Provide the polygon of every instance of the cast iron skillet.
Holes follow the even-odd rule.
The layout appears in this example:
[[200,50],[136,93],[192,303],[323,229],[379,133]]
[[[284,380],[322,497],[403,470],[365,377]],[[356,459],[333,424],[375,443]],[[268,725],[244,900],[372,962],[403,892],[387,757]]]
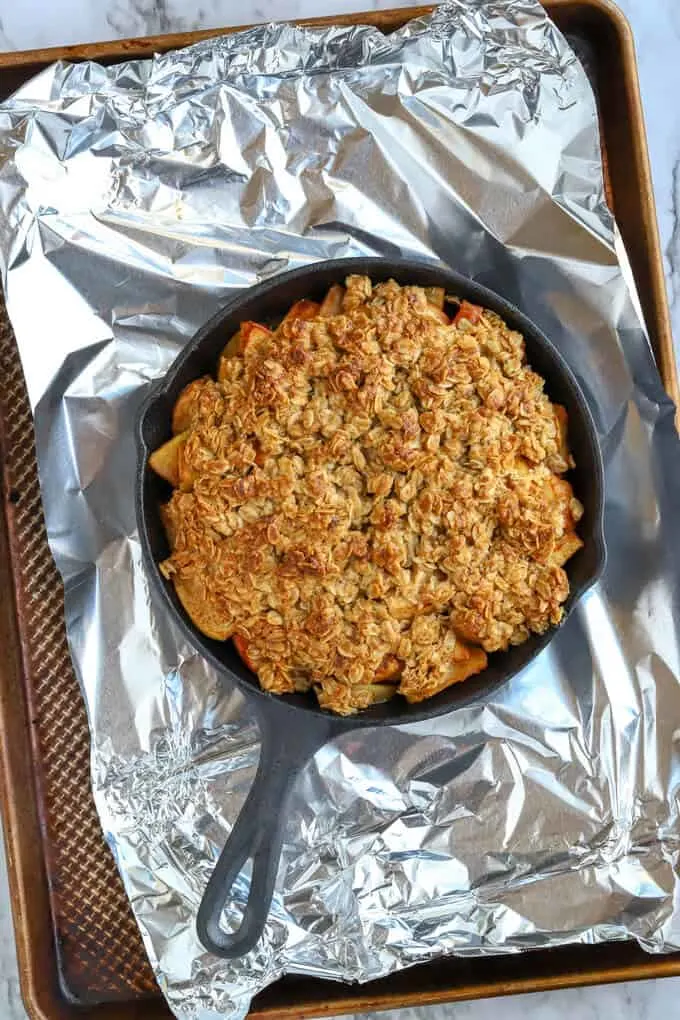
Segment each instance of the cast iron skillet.
[[[348,273],[366,274],[376,283],[393,277],[398,283],[445,287],[446,292],[494,310],[524,335],[529,364],[545,378],[547,395],[568,410],[570,444],[577,466],[569,478],[586,511],[578,529],[585,545],[567,564],[570,587],[564,618],[602,572],[605,560],[603,532],[603,468],[593,420],[580,388],[562,357],[533,323],[501,297],[455,272],[419,261],[402,259],[360,258],[322,262],[278,276],[238,294],[196,334],[183,350],[166,375],[150,392],[141,410],[138,425],[139,461],[136,482],[136,507],[143,558],[147,570],[170,613],[190,641],[230,684],[237,684],[256,716],[260,727],[262,747],[257,773],[248,797],[210,879],[198,912],[197,931],[203,945],[218,956],[237,957],[251,950],[262,935],[273,893],[286,821],[286,800],[298,773],[323,744],[352,729],[407,723],[432,718],[481,699],[526,667],[550,641],[555,631],[530,637],[524,644],[490,656],[484,672],[416,706],[400,698],[345,719],[320,710],[314,694],[277,697],[260,690],[256,677],[245,667],[231,643],[211,640],[200,633],[185,614],[170,583],[166,582],[156,566],[169,552],[158,506],[169,498],[170,487],[147,467],[148,455],[170,437],[171,410],[181,390],[189,382],[205,374],[214,374],[223,345],[246,319],[275,325],[296,299],[321,299],[331,284],[341,282]],[[229,934],[220,927],[220,916],[240,869],[252,857],[252,879],[242,922],[237,931]]]

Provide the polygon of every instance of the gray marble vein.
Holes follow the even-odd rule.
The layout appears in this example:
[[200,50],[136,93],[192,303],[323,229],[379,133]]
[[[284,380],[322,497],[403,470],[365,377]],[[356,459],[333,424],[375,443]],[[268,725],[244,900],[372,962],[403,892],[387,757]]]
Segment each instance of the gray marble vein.
[[[398,6],[401,0],[242,0],[238,4],[231,0],[65,0],[0,0],[0,49],[11,50],[187,30],[278,19],[293,18]],[[659,222],[676,343],[680,335],[680,119],[676,98],[680,90],[680,0],[617,0],[630,21],[635,34]],[[605,986],[377,1014],[375,1020],[497,1020],[560,1020],[566,1016],[579,1020],[673,1020],[680,1015],[680,978]],[[0,1020],[23,1020],[26,1015],[20,997],[3,846],[0,839]]]
[[675,336],[678,337],[677,328],[680,324],[677,319],[680,297],[680,155],[673,163],[671,179],[671,231],[665,251],[668,264],[667,280],[671,312],[675,318],[674,327]]
[[25,1013],[20,996],[13,928],[10,905],[4,844],[0,837],[0,1017],[4,1020],[23,1020]]
[[174,10],[167,0],[113,0],[106,8],[106,21],[114,36],[120,37],[141,36],[175,32],[190,31],[206,25],[206,10],[201,6],[185,14]]

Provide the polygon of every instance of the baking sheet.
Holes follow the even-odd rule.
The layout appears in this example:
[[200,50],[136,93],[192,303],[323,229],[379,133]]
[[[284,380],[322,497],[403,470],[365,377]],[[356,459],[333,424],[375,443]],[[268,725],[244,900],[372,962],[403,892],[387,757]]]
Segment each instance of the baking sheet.
[[[647,438],[654,433],[656,434],[656,438],[658,439],[659,434],[663,435],[664,423],[667,417],[667,408],[664,408],[663,400],[658,401],[654,395],[654,386],[658,388],[658,384],[651,376],[651,390],[653,402],[658,404],[654,416],[649,416],[649,408],[645,408],[643,403],[643,408],[648,412],[643,415],[637,414],[641,424],[639,432],[642,438]],[[627,347],[623,342],[621,346],[626,348],[630,358],[631,352],[635,353],[636,345],[641,349],[643,355],[645,355],[644,347],[640,347],[640,337],[638,331],[638,326],[633,316],[632,316],[629,308],[624,307],[621,319],[617,318],[617,325],[621,326],[625,329],[630,327],[631,333],[636,333],[636,335],[627,338]],[[608,270],[612,270],[610,285],[611,293],[617,293],[620,285],[617,281],[619,280],[617,271],[615,269],[615,263],[612,257],[611,261],[605,261]],[[478,274],[481,278],[493,285],[492,280],[488,277],[492,274],[495,261],[493,257],[490,260],[486,252],[488,264],[486,270],[490,275],[485,277],[483,274],[484,268],[483,260],[481,267],[482,272]],[[482,229],[481,236],[481,242],[478,246],[479,250],[477,253],[478,256],[486,254],[484,250],[487,245],[487,238]],[[77,392],[69,394],[72,401],[76,403],[80,400],[82,400],[83,395]],[[632,412],[623,399],[622,400],[622,404],[625,408],[625,418],[628,420]],[[644,372],[641,377],[643,381],[650,368],[645,365],[643,356],[641,363],[642,367],[644,367]],[[534,255],[534,268],[541,265],[541,259]],[[625,361],[624,363],[624,371],[620,372],[619,383],[625,378]],[[75,372],[74,378],[78,377],[79,369],[77,365],[71,366]],[[502,253],[498,253],[498,264],[501,265],[504,257],[505,257]],[[625,392],[625,385],[618,393],[618,397],[622,398]],[[597,626],[594,632],[598,638],[601,639],[601,633]],[[86,483],[83,487],[88,491],[92,487],[90,482],[86,482]],[[610,934],[620,934],[620,932],[616,930],[616,926],[613,926]],[[576,277],[580,285],[583,285],[583,281],[577,272]],[[657,480],[652,475],[651,484],[653,486],[657,485]],[[631,403],[635,409],[639,412],[639,408],[635,407],[636,400],[632,400]],[[534,312],[530,312],[540,322],[541,320],[539,316]],[[570,314],[574,314],[573,301],[570,307]],[[353,250],[371,250],[364,247],[359,246],[359,248]],[[529,310],[526,303],[530,300],[528,296],[523,306]],[[661,425],[655,420],[655,416],[658,418],[661,417]],[[556,273],[556,279],[561,280],[560,273]],[[608,440],[612,433],[611,428],[607,434]],[[493,246],[491,244],[491,255],[495,254]],[[669,572],[673,566],[671,563],[667,565]],[[570,275],[572,271],[572,266],[568,265],[569,273]],[[646,391],[644,386],[642,386],[642,390],[643,394],[650,391]],[[664,893],[664,889],[662,885],[659,888],[662,894]],[[626,337],[620,335],[619,339],[625,341]],[[49,254],[53,255],[55,249],[50,249]],[[121,328],[116,320],[115,324],[117,329]],[[608,350],[605,346],[601,353],[603,354]],[[546,256],[544,252],[543,259],[543,265],[545,262]],[[599,931],[595,937],[598,937],[603,933]],[[98,391],[95,398],[99,399],[100,395]],[[596,306],[596,311],[602,312],[600,308]],[[563,267],[559,267],[564,275],[564,271]],[[673,652],[675,646],[669,646]],[[659,895],[659,900],[663,899],[663,895]],[[623,361],[623,358],[619,357],[618,361]],[[638,388],[640,388],[640,382],[636,379],[638,383]],[[472,256],[469,256],[471,262],[473,261]],[[568,332],[563,328],[562,333]],[[588,175],[586,175],[586,180],[590,179]],[[617,308],[617,317],[618,315],[620,310]],[[69,361],[74,362],[72,356]],[[79,571],[75,571],[75,575],[76,577]],[[451,261],[451,256],[449,253],[448,257]],[[602,431],[606,431],[606,420],[605,423],[605,429]],[[571,351],[572,357],[575,351]],[[635,368],[635,364],[633,360],[633,368]],[[625,307],[626,302],[624,300],[623,304]],[[610,328],[608,335],[612,332]],[[522,261],[526,260],[526,255]],[[592,394],[590,399],[594,399]],[[49,211],[48,214],[46,218],[49,218]],[[647,920],[649,920],[649,915],[648,913]],[[408,248],[404,250],[413,250]],[[546,314],[544,310],[542,314]],[[658,534],[654,537],[658,538]],[[596,249],[599,253],[599,248]],[[603,248],[607,246],[604,244]],[[173,328],[174,330],[175,324],[174,323]],[[553,334],[554,336],[555,330],[554,329]],[[447,741],[449,738],[447,734]],[[453,755],[455,759],[455,752]],[[631,704],[635,705],[632,701]],[[501,188],[501,194],[503,193]],[[602,260],[600,257],[600,263]],[[565,304],[569,304],[566,301]],[[586,322],[588,321],[586,316]],[[626,325],[628,322],[630,325]],[[459,261],[457,264],[460,265]],[[617,689],[617,694],[619,693]]]

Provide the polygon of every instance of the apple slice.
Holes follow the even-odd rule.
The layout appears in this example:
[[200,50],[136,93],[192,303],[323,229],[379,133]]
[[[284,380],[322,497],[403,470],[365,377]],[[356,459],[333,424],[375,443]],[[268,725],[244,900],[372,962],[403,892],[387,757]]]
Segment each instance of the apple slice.
[[480,321],[482,314],[482,308],[463,299],[460,305],[459,309],[453,320],[453,325],[458,325],[464,319],[471,323],[472,325],[476,324]]
[[187,432],[182,432],[166,442],[149,456],[149,465],[158,475],[166,480],[175,487],[180,486],[180,454],[187,437]]
[[321,305],[305,298],[294,303],[289,310],[282,321],[286,322],[298,319],[309,320],[319,317]]
[[321,304],[319,312],[320,317],[327,318],[339,315],[342,311],[345,288],[337,284],[331,286]]
[[386,655],[381,664],[376,671],[375,676],[375,682],[379,684],[397,679],[400,676],[403,669],[403,665],[394,655]]
[[254,673],[256,673],[256,669],[248,653],[249,644],[246,638],[238,634],[234,634],[232,639],[235,648],[239,656],[245,665]]
[[179,599],[192,622],[204,635],[215,640],[224,641],[231,637],[233,632],[233,621],[227,621],[206,601],[201,584],[194,578],[184,578],[176,576],[173,579],[175,590]]
[[192,421],[192,415],[201,391],[210,377],[205,376],[189,383],[181,392],[173,408],[172,421],[172,430],[175,435],[185,432],[190,428]]
[[399,687],[399,691],[409,703],[416,703],[434,696],[452,685],[463,681],[485,669],[488,661],[486,654],[481,647],[467,645],[458,639],[455,650],[455,657],[447,667],[431,673],[427,678],[427,682],[415,684],[403,679]]

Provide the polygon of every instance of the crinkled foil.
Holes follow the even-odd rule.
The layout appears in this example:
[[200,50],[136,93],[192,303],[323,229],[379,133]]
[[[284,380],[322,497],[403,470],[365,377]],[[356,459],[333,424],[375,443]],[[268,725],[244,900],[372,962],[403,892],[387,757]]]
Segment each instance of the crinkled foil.
[[[300,29],[272,24],[155,58],[112,66],[55,64],[0,106],[0,244],[4,287],[35,414],[38,454],[50,543],[65,583],[67,628],[92,730],[92,777],[97,806],[162,989],[178,1017],[243,1015],[253,994],[285,972],[361,982],[445,953],[488,954],[570,943],[632,938],[652,953],[680,948],[678,795],[680,712],[678,618],[680,459],[671,405],[663,391],[637,310],[621,243],[604,200],[595,105],[585,74],[565,41],[533,0],[458,0],[387,38],[373,28]],[[606,464],[607,573],[532,667],[485,703],[420,725],[351,734],[320,750],[296,783],[275,897],[263,943],[244,959],[225,963],[204,952],[193,925],[202,890],[246,796],[259,752],[257,729],[240,694],[224,688],[157,605],[141,564],[133,505],[134,417],[150,381],[162,376],[181,347],[236,289],[312,260],[370,253],[436,257],[501,292],[541,325],[569,360],[593,408]],[[249,876],[243,873],[227,913],[238,920]]]

